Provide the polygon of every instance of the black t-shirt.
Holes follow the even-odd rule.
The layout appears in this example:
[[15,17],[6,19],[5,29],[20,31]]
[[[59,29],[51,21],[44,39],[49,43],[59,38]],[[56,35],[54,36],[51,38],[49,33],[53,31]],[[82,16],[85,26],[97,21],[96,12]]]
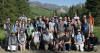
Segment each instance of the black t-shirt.
[[54,39],[55,43],[59,43],[62,39],[63,38],[56,38]]
[[70,40],[70,36],[64,36],[62,37],[64,41],[64,42],[68,42]]
[[47,30],[47,28],[42,28],[42,33],[45,34],[46,34]]
[[90,44],[96,45],[98,42],[98,41],[97,37],[89,37],[89,40]]
[[4,30],[8,32],[7,33],[11,34],[10,33],[10,23],[5,23],[5,24],[7,28]]

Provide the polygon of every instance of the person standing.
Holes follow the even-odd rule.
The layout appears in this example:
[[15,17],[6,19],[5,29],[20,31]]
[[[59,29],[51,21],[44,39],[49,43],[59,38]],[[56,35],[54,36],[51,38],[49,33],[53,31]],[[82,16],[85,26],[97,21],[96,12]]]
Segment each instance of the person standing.
[[6,36],[5,43],[5,47],[9,46],[8,45],[8,39],[10,35],[10,29],[11,25],[10,22],[10,18],[8,18],[6,23],[4,24],[5,36]]
[[6,23],[4,24],[4,28],[6,36],[6,38],[8,38],[10,34],[10,18],[8,18]]
[[88,37],[89,29],[89,24],[86,18],[86,16],[84,16],[84,22],[82,26],[82,30],[85,37],[86,40],[89,36]]
[[90,26],[90,32],[93,32],[94,20],[94,19],[91,15],[91,13],[89,13],[89,18],[88,19]]
[[60,22],[56,23],[55,27],[56,25],[55,30],[55,31],[60,33],[60,37],[62,37],[64,33],[64,22],[62,20],[62,16],[61,18],[60,16],[59,21]]

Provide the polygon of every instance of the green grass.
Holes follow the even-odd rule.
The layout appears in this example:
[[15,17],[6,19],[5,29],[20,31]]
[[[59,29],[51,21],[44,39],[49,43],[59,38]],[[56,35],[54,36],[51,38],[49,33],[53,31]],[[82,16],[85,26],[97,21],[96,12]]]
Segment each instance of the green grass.
[[94,29],[95,36],[99,39],[100,42],[100,26],[95,26]]
[[4,30],[0,29],[0,44],[5,38],[5,34]]
[[30,7],[30,9],[33,15],[36,16],[48,16],[49,17],[53,15],[53,11],[51,11],[41,7],[36,6],[34,7]]

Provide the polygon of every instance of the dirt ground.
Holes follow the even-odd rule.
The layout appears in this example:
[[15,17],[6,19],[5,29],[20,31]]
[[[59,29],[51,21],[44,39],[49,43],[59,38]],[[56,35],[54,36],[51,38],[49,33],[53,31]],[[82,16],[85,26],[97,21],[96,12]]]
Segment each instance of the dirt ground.
[[[20,52],[22,51],[12,52],[12,53],[96,53],[100,53],[100,45],[98,45],[98,49],[97,52],[93,51],[89,52],[83,51],[85,52],[73,51],[61,51],[53,52],[55,51],[50,51],[38,50],[29,50],[25,49],[27,50]],[[11,53],[7,51],[5,51],[0,45],[0,53]]]

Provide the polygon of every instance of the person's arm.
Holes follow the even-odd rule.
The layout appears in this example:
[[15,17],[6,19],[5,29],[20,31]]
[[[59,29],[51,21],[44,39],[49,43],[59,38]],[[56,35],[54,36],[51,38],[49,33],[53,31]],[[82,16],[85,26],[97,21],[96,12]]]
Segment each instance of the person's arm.
[[39,31],[39,39],[41,42],[41,33]]
[[14,45],[18,46],[18,43],[16,35],[15,38],[16,44]]
[[93,27],[94,25],[94,17],[93,19]]
[[6,29],[6,24],[4,24],[4,29]]
[[75,43],[73,44],[77,44],[76,38],[74,38]]
[[18,32],[18,41],[21,45],[22,44],[19,39],[20,34]]
[[88,39],[90,36],[90,24],[88,24],[88,31],[89,29],[88,35]]
[[12,45],[11,44],[11,41],[9,36],[8,41],[8,46]]
[[57,33],[57,22],[54,27],[55,32]]
[[32,34],[32,38],[34,38],[34,31]]
[[83,34],[83,43],[85,43],[85,38]]
[[24,45],[26,42],[26,34],[24,32],[25,39],[23,43]]

